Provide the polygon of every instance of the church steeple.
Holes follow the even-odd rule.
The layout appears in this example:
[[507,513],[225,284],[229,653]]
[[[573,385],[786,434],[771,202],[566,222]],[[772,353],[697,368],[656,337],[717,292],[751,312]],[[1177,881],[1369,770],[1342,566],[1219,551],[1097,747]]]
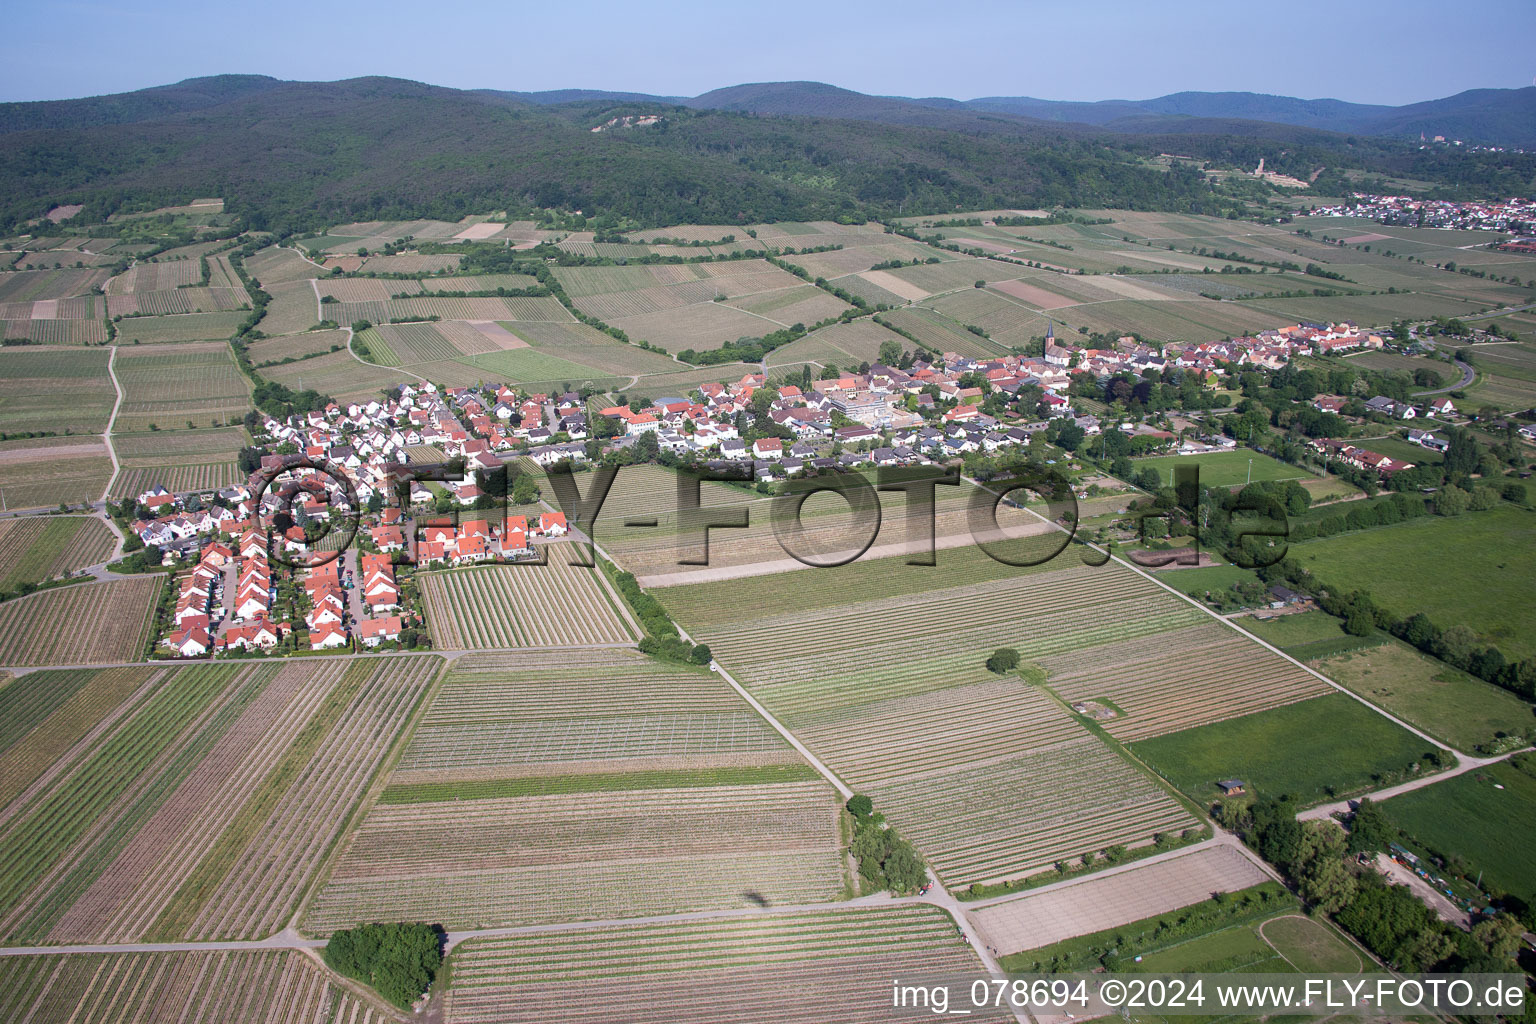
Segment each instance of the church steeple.
[[1047,334],[1045,337],[1046,343],[1049,344],[1054,341],[1054,325],[1053,321],[1048,320]]

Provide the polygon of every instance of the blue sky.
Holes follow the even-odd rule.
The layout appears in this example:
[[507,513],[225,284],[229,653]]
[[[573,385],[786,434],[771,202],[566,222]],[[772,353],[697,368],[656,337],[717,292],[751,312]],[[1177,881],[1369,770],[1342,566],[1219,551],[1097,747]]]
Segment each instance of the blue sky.
[[174,0],[5,0],[1,5],[0,100],[56,99],[117,92],[226,72],[263,73],[286,79],[329,80],[382,73],[451,87],[532,90],[579,87],[685,96],[744,82],[813,79],[874,94],[968,98],[992,95],[1026,95],[1052,99],[1146,98],[1182,90],[1238,90],[1396,104],[1446,96],[1468,88],[1529,86],[1536,71],[1536,3],[1526,0],[1285,0],[1279,3],[1156,0],[883,2],[776,0],[647,3],[574,0],[556,3],[369,0],[267,0],[259,4]]

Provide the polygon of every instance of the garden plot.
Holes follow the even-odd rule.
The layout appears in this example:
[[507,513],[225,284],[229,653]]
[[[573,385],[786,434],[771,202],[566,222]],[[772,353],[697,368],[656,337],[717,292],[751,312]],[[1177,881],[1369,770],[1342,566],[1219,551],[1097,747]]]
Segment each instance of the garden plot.
[[626,645],[637,639],[638,631],[596,569],[575,568],[565,561],[563,552],[553,552],[545,565],[493,566],[421,574],[428,624],[438,649],[484,648],[602,644]]
[[[778,914],[633,927],[594,927],[533,935],[473,940],[456,952],[451,987],[446,995],[447,1024],[492,1024],[510,1015],[565,1024],[599,1024],[617,1020],[645,1024],[680,1020],[749,1021],[777,1024],[810,1020],[838,1024],[884,1019],[890,1015],[890,979],[928,972],[950,976],[980,976],[981,963],[945,913],[930,906]],[[976,1013],[970,1020],[1012,1021],[1007,1013]]]
[[1138,866],[1111,876],[1092,878],[1063,887],[985,907],[972,915],[985,943],[1004,955],[1045,946],[1070,938],[1108,930],[1210,899],[1212,893],[1234,892],[1272,880],[1269,874],[1235,846],[1207,844],[1170,859]]
[[0,604],[0,665],[32,666],[111,663],[135,660],[142,657],[149,633],[153,608],[163,580],[160,575],[69,586],[40,592]]
[[182,344],[167,346],[138,346],[122,349],[113,369],[125,394],[113,430],[131,432],[155,429],[179,429],[191,424],[197,427],[217,426],[240,419],[251,406],[249,384],[235,363],[229,345],[223,342],[204,344]]
[[318,962],[297,951],[272,951],[144,953],[21,956],[0,958],[0,1016],[9,1021],[68,1021],[72,1024],[118,1024],[129,1021],[190,1021],[226,1024],[312,1024],[333,1020],[341,1024],[381,1024],[395,1017],[364,1002],[349,989],[333,982]]
[[1333,691],[1326,683],[1227,626],[1203,616],[1204,622],[1156,637],[1155,643],[1142,639],[1113,642],[1040,659],[1049,674],[1051,687],[1067,701],[1107,699],[1122,713],[1101,724],[1115,737],[1128,742],[1300,701]]

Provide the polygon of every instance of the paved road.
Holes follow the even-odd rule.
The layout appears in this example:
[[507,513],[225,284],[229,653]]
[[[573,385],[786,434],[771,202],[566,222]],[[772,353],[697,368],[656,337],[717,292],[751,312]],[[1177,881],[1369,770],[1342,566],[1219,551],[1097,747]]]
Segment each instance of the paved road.
[[1300,813],[1297,817],[1302,820],[1315,820],[1329,818],[1336,814],[1346,814],[1352,811],[1360,800],[1368,798],[1376,803],[1507,759],[1518,753],[1529,751],[1534,748],[1526,748],[1495,757],[1480,758],[1461,756],[1459,765],[1454,769],[1429,775],[1352,798],[1311,808]]
[[1470,365],[1458,359],[1454,361],[1462,373],[1462,377],[1458,382],[1440,388],[1413,392],[1411,397],[1431,396],[1465,388],[1472,383],[1476,375],[1475,369]]

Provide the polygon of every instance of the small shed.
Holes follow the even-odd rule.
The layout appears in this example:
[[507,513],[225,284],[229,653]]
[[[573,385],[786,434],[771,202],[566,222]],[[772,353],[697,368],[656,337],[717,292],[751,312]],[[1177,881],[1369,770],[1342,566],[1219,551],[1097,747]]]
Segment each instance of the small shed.
[[1225,796],[1230,796],[1239,795],[1245,793],[1245,785],[1241,780],[1233,779],[1218,781],[1217,785]]

